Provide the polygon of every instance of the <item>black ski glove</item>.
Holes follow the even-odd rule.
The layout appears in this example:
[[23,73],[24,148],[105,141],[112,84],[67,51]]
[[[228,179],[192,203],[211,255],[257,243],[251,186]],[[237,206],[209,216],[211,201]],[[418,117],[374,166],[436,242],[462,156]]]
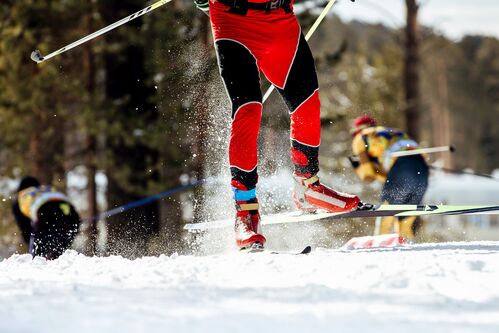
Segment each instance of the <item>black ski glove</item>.
[[357,156],[349,156],[348,159],[350,162],[353,168],[356,169],[359,167],[360,163],[360,162]]

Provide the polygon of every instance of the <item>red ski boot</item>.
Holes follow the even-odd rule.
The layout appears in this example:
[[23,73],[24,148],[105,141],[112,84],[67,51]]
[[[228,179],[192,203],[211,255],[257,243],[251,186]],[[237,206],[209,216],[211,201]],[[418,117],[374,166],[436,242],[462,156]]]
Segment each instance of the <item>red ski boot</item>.
[[294,186],[293,198],[298,209],[303,210],[313,210],[322,209],[331,212],[345,212],[353,210],[359,207],[360,200],[357,196],[335,191],[328,187],[320,183],[319,176],[313,175],[315,176],[294,174],[295,188]]
[[250,200],[255,202],[243,201],[236,201],[236,208],[237,210],[235,222],[235,231],[236,245],[241,249],[245,249],[256,246],[263,249],[263,247],[266,241],[265,237],[261,234],[260,221],[260,216],[258,212],[259,204],[254,200]]

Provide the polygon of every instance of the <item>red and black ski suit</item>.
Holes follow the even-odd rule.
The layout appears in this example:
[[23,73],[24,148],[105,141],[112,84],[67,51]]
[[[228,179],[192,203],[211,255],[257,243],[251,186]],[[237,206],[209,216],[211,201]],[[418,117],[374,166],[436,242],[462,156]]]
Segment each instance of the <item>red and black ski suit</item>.
[[[210,15],[220,71],[232,106],[232,126],[229,149],[229,159],[233,186],[239,189],[250,190],[255,188],[257,181],[257,140],[262,112],[262,96],[259,74],[261,70],[279,92],[288,106],[291,119],[291,156],[297,174],[314,175],[318,172],[318,153],[320,142],[320,104],[318,90],[318,82],[313,57],[290,4],[285,8],[262,10],[250,9],[245,13],[232,13],[230,7],[216,0],[210,0]],[[261,0],[251,0],[256,3],[266,2]]]

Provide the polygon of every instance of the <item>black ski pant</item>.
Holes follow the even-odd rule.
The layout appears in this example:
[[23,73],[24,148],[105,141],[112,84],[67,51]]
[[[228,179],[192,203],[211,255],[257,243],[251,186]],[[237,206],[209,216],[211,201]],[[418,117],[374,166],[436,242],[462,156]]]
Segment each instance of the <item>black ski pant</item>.
[[52,201],[46,203],[40,207],[37,214],[38,218],[37,222],[33,223],[33,232],[31,236],[30,247],[30,253],[34,256],[41,256],[50,259],[56,259],[71,247],[72,242],[78,231],[80,222],[80,218],[74,207],[70,203],[62,201]]
[[[429,169],[424,159],[421,155],[398,157],[389,172],[381,194],[381,201],[391,204],[419,204],[421,203],[428,186]],[[419,218],[413,225],[413,232],[416,232],[420,225]]]
[[421,155],[415,155],[413,156],[400,157],[399,156],[388,173],[386,181],[381,194],[381,200],[393,204],[420,204],[426,191],[428,184],[429,168]]

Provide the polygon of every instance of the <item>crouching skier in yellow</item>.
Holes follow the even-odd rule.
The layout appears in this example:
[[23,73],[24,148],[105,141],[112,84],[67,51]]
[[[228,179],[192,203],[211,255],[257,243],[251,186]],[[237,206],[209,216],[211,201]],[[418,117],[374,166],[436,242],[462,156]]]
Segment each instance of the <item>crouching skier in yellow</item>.
[[[367,116],[363,116],[355,119],[351,132],[353,136],[352,149],[355,156],[350,160],[358,176],[364,181],[369,183],[375,180],[385,182],[381,194],[381,202],[392,204],[420,204],[428,186],[428,167],[422,155],[415,155],[399,157],[390,156],[395,152],[414,149],[418,148],[418,144],[406,134],[399,130],[376,125],[376,119]],[[376,219],[375,234],[397,233],[409,240],[413,240],[417,229],[416,217],[399,218],[390,216]]]
[[37,179],[29,176],[22,179],[17,192],[17,198],[14,202],[12,208],[16,221],[22,233],[24,239],[29,245],[29,253],[33,256],[42,256],[48,259],[55,259],[61,255],[65,250],[69,249],[74,238],[78,231],[80,222],[80,218],[74,207],[63,193],[57,192],[50,186],[41,185]]

